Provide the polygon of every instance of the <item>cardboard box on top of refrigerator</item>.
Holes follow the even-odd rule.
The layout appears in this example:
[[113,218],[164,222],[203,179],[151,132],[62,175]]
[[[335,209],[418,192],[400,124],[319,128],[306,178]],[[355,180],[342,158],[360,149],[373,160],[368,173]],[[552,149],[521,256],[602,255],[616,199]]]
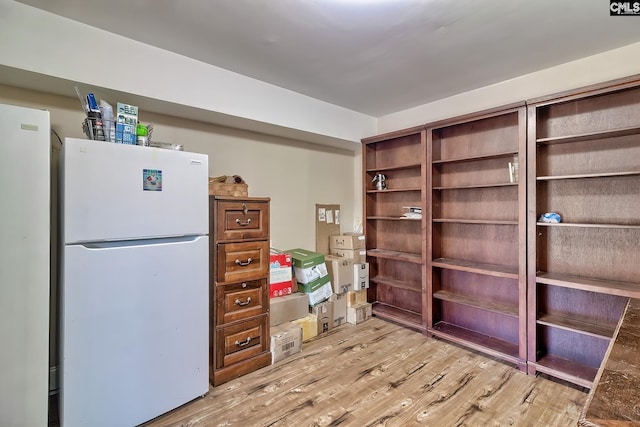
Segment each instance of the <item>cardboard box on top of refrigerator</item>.
[[330,236],[330,249],[365,249],[365,236],[359,233],[344,233],[341,235],[336,235]]
[[270,248],[270,258],[269,267],[270,278],[269,285],[271,298],[278,297],[285,295],[289,295],[293,293],[292,273],[292,259],[290,254],[276,249]]
[[304,293],[308,295],[309,301],[309,306],[314,306],[328,299],[333,293],[332,285],[331,282],[330,277],[327,273],[327,275],[311,282],[306,284],[299,284],[299,291]]
[[303,329],[301,325],[290,322],[287,322],[280,325],[272,327],[270,329],[271,342],[270,348],[272,356],[272,364],[277,362],[302,351]]
[[331,279],[333,286],[334,293],[341,294],[354,290],[353,280],[354,278],[354,267],[353,260],[349,258],[339,257],[332,255],[327,255],[325,258],[325,263]]
[[366,262],[366,249],[337,249],[333,248],[335,249],[331,249],[331,254],[337,256],[352,259],[354,263],[362,263]]
[[307,284],[328,275],[325,263],[325,255],[320,253],[314,252],[299,248],[298,248],[285,251],[291,254],[294,271],[298,284]]
[[318,323],[318,335],[325,333],[332,329],[334,325],[333,322],[333,304],[331,301],[327,300],[315,306],[311,310],[312,314],[316,315]]
[[333,294],[329,299],[333,304],[333,323],[334,327],[342,325],[346,322],[347,296],[347,294]]
[[357,291],[369,288],[369,263],[363,263],[359,264],[353,264],[353,290]]
[[309,313],[309,298],[307,294],[297,292],[292,294],[276,298],[270,300],[270,326],[275,326],[304,317]]
[[347,307],[347,323],[355,325],[359,324],[371,318],[372,314],[372,305],[369,303],[362,303],[352,307]]

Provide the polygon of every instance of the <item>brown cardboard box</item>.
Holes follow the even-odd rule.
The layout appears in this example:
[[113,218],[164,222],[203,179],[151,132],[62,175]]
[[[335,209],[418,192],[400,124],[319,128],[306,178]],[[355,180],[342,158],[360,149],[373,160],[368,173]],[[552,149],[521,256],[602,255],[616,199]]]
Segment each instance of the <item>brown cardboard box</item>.
[[340,204],[316,204],[316,252],[326,255],[330,254],[329,240],[329,236],[340,234]]
[[333,291],[338,294],[342,294],[354,290],[353,280],[354,278],[354,265],[352,259],[339,257],[331,255],[326,255],[325,260],[326,266],[330,276],[333,287]]
[[369,288],[369,263],[362,263],[360,264],[354,264],[353,269],[353,290],[361,290]]
[[333,326],[337,327],[346,323],[347,296],[347,294],[334,294],[329,299],[333,304]]
[[304,317],[308,314],[309,298],[307,294],[297,292],[293,294],[271,299],[270,302],[270,326],[275,326]]
[[309,312],[305,317],[293,321],[291,322],[301,326],[303,330],[303,342],[310,340],[318,335],[318,323],[317,316]]
[[356,306],[351,307],[347,307],[347,323],[355,325],[359,324],[371,318],[372,314],[372,305],[369,303],[363,303]]
[[325,333],[332,329],[334,325],[333,322],[333,303],[330,301],[325,301],[313,307],[311,312],[317,317],[318,327],[318,335]]
[[366,249],[331,249],[331,255],[352,259],[354,263],[362,263],[366,262]]
[[347,295],[347,307],[353,307],[363,303],[367,303],[367,291],[366,289],[364,290],[348,292]]
[[270,346],[272,357],[272,364],[302,351],[303,329],[300,325],[291,322],[287,322],[280,325],[270,328],[271,341]]
[[345,233],[341,235],[336,235],[330,236],[330,249],[365,249],[365,236],[361,234],[355,233]]

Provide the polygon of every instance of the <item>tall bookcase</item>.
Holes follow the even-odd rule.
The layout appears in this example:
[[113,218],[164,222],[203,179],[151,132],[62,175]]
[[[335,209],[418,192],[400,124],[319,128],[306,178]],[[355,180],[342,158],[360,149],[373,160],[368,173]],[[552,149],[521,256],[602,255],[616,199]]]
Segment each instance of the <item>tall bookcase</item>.
[[427,160],[428,166],[427,185],[432,204],[427,218],[428,254],[428,329],[431,334],[486,353],[517,365],[522,371],[526,368],[526,110],[523,103],[504,108],[461,117],[428,126]]
[[[424,215],[420,218],[407,218],[403,216],[408,207],[419,208],[423,213],[427,210],[426,195],[426,132],[422,126],[401,131],[363,139],[364,203],[365,218],[364,231],[366,237],[367,259],[370,264],[370,287],[368,291],[368,301],[373,303],[372,311],[375,316],[398,323],[419,331],[426,332],[427,315],[426,306],[426,240]],[[386,177],[386,189],[378,189],[373,180],[378,173]]]
[[[628,297],[640,297],[640,81],[636,78],[531,101],[528,106],[528,235],[529,245],[528,290],[528,370],[530,374],[540,372],[591,388]],[[549,212],[560,213],[561,223],[540,222],[540,215]]]

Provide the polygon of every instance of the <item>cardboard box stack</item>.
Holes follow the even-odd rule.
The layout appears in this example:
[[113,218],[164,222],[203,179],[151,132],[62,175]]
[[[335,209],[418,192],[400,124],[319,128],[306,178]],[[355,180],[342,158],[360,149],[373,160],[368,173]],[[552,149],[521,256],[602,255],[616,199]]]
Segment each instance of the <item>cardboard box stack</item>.
[[276,249],[271,248],[270,253],[270,261],[269,265],[270,269],[269,293],[271,298],[287,295],[291,295],[293,292],[292,273],[292,259],[290,254]]
[[271,343],[272,363],[282,360],[291,355],[302,351],[302,342],[304,341],[303,328],[297,321],[306,317],[309,313],[309,300],[307,294],[297,292],[270,300],[270,327]]
[[329,242],[331,255],[352,259],[354,263],[365,263],[366,259],[365,236],[358,233],[344,233],[340,235],[332,235]]
[[[345,318],[347,323],[358,324],[370,318],[372,314],[371,305],[366,299],[367,289],[369,286],[369,265],[366,260],[365,236],[358,233],[345,233],[343,234],[330,236],[330,250],[333,256],[340,257],[347,259],[351,262],[350,278],[348,279],[352,285],[346,293],[345,298],[346,314]],[[336,301],[340,298],[335,298],[333,302],[335,310]]]
[[309,305],[314,306],[328,299],[333,294],[332,286],[325,262],[325,256],[319,253],[310,251],[303,249],[298,248],[285,251],[291,254],[294,268],[294,272],[298,285],[299,291],[303,292],[309,296]]
[[333,255],[329,255],[325,257],[326,267],[333,285],[333,292],[336,294],[342,294],[354,290],[354,266],[353,259],[340,257]]
[[346,294],[346,302],[347,308],[346,319],[347,323],[354,324],[358,324],[371,318],[372,314],[372,305],[367,302],[367,289],[349,292]]
[[334,327],[342,325],[346,322],[346,293],[353,291],[354,266],[352,258],[343,258],[333,255],[329,255],[325,257],[327,268],[333,284],[334,294],[329,298],[333,305],[333,321]]

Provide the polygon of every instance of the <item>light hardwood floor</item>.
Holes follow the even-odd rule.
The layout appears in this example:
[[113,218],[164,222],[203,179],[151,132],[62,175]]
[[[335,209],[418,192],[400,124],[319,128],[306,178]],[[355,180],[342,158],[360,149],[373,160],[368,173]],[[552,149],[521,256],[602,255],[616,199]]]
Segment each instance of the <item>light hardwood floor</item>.
[[586,391],[541,377],[530,377],[511,366],[441,340],[436,340],[373,317],[359,326],[343,325],[323,336],[304,343],[302,352],[270,366],[214,388],[205,396],[144,424],[144,427],[267,426],[531,426],[575,426],[587,396]]

